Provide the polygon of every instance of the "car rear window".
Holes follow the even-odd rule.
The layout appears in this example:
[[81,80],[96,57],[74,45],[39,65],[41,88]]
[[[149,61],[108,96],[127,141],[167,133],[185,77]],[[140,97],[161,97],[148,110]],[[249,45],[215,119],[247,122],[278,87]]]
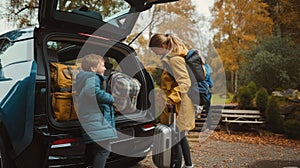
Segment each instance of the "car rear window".
[[130,8],[130,6],[126,1],[122,0],[85,0],[81,1],[65,0],[59,0],[57,5],[56,10],[60,11],[73,12],[79,14],[85,15],[88,13],[86,12],[80,12],[83,11],[89,10],[89,17],[97,18],[102,20],[106,20],[106,18],[108,18],[122,11],[126,10]]

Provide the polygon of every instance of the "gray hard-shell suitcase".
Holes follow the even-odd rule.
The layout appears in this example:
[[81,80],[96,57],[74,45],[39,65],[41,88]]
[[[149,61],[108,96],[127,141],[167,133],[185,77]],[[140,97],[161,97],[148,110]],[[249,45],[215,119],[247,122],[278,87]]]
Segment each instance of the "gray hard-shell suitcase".
[[153,153],[152,158],[154,164],[159,168],[170,168],[174,167],[177,162],[178,158],[179,150],[179,133],[177,129],[176,128],[176,119],[175,106],[173,106],[174,125],[171,125],[171,113],[169,108],[169,123],[168,125],[162,124],[159,125],[155,128],[154,133],[153,151],[151,152]]

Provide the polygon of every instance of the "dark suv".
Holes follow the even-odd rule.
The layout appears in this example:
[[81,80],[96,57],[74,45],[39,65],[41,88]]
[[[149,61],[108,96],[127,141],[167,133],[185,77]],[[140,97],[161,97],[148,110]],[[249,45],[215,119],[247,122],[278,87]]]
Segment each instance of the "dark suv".
[[131,113],[116,113],[115,117],[119,138],[112,142],[112,152],[108,161],[108,166],[117,165],[123,167],[122,161],[136,163],[145,157],[151,150],[155,116],[155,101],[150,99],[153,95],[154,84],[152,78],[139,60],[133,48],[122,42],[130,33],[138,17],[140,12],[150,9],[153,4],[162,3],[175,0],[114,0],[106,1],[118,6],[103,7],[101,1],[90,4],[80,4],[76,1],[66,0],[39,0],[39,26],[11,31],[0,36],[0,57],[1,61],[0,74],[0,149],[1,159],[0,167],[4,168],[13,167],[24,167],[28,168],[41,167],[82,167],[89,166],[84,161],[84,154],[85,146],[81,141],[82,128],[78,120],[59,121],[55,117],[53,106],[53,90],[51,86],[50,63],[54,62],[69,65],[76,64],[81,57],[90,53],[94,53],[104,56],[109,66],[109,69],[121,71],[137,79],[141,84],[141,89],[138,96],[136,111]]

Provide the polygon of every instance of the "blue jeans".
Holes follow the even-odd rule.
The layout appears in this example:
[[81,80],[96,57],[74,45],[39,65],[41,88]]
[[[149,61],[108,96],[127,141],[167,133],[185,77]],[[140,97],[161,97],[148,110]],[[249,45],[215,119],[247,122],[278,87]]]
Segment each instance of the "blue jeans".
[[93,163],[93,168],[105,168],[106,161],[109,156],[111,148],[110,143],[109,141],[102,141],[104,142],[100,142],[96,143],[97,142],[91,143],[86,145],[85,156],[86,154],[86,160],[87,164]]
[[181,168],[182,162],[182,155],[183,155],[186,167],[187,166],[192,166],[192,163],[190,151],[190,147],[187,139],[185,135],[185,131],[183,131],[180,133],[180,137],[181,139],[179,143],[180,143],[180,148],[178,157],[178,161],[176,165],[175,164],[175,168]]

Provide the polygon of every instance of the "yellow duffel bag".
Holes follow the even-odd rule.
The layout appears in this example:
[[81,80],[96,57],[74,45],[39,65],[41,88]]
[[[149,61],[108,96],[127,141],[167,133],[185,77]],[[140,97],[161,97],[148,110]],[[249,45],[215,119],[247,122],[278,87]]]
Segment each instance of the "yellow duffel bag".
[[54,92],[52,95],[52,106],[54,114],[54,117],[56,121],[66,121],[75,120],[79,119],[77,117],[76,111],[77,107],[73,102],[73,93],[67,92]]
[[74,65],[68,65],[60,63],[54,62],[50,62],[50,71],[51,83],[51,87],[52,91],[61,91],[59,92],[68,91],[72,91],[72,80],[75,79],[76,76],[79,72],[80,71],[78,66]]

